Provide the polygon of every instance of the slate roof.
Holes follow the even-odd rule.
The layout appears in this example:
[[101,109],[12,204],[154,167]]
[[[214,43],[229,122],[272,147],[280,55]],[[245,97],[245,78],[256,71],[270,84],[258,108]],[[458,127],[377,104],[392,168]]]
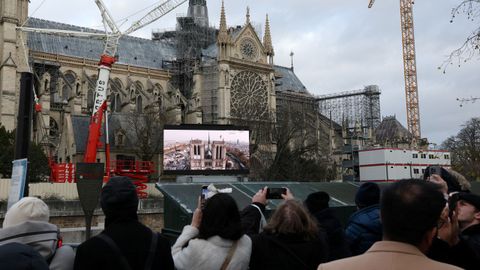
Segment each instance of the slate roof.
[[276,79],[275,83],[276,85],[275,90],[278,91],[293,91],[295,92],[309,94],[309,93],[306,88],[296,75],[292,69],[287,67],[279,66],[275,65],[274,67],[276,74],[276,75],[280,75],[280,77]]
[[382,122],[380,124],[375,130],[375,134],[377,142],[384,142],[405,141],[412,139],[412,134],[397,120],[395,116],[388,116],[383,118]]
[[[168,41],[157,41],[129,36],[124,36],[119,40],[118,51],[119,59],[118,63],[150,68],[160,69],[162,64],[162,60],[172,60],[175,56],[175,47],[173,43]],[[95,60],[99,60],[100,56],[103,51],[103,40],[89,38],[69,37],[50,34],[34,33],[29,32],[27,42],[29,48],[34,51],[71,56]],[[57,29],[74,31],[93,32],[101,33],[103,31],[56,22],[30,17],[27,23],[28,27],[52,29]]]

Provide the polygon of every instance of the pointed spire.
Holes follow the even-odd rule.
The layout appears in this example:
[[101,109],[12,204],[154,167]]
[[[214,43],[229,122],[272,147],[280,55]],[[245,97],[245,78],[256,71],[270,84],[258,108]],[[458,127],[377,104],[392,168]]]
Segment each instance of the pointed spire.
[[246,24],[250,24],[250,9],[248,5],[247,7],[246,20]]
[[220,20],[220,24],[219,33],[217,38],[217,42],[220,43],[229,43],[229,37],[227,29],[226,19],[224,5],[224,1],[222,0],[221,13]]
[[292,50],[290,54],[291,60],[291,69],[293,72],[294,68],[294,60],[293,62],[294,58],[294,53]]
[[274,50],[272,44],[270,29],[268,14],[266,15],[265,32],[263,39],[263,43],[265,50],[266,54],[272,56],[274,55]]

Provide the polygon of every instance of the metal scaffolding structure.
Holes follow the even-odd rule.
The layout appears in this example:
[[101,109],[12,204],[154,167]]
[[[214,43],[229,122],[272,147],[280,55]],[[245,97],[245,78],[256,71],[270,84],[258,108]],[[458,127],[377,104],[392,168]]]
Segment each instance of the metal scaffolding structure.
[[349,91],[319,96],[317,99],[321,113],[340,125],[346,125],[347,128],[353,128],[359,125],[362,127],[375,128],[381,123],[380,106],[380,88],[376,85],[370,85],[360,90]]
[[161,32],[157,31],[152,33],[152,40],[167,40],[175,43],[176,53],[176,57],[174,60],[162,61],[162,68],[169,70],[172,75],[172,83],[175,88],[179,88],[182,93],[185,97],[190,98],[192,93],[193,83],[193,75],[195,67],[200,61],[202,55],[202,51],[216,42],[216,29],[211,27],[205,26],[205,20],[199,20],[202,18],[194,17],[190,15],[177,17],[177,25],[175,31],[167,31]]

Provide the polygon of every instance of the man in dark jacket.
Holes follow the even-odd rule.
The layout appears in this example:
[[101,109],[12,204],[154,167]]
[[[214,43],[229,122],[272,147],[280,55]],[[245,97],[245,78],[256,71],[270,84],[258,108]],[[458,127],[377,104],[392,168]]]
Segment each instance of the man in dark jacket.
[[346,239],[352,255],[357,255],[362,254],[366,251],[376,242],[382,240],[382,227],[380,219],[380,209],[379,205],[380,195],[380,188],[376,183],[368,182],[360,186],[354,199],[358,209],[350,218],[347,224],[345,233]]
[[323,191],[310,193],[304,203],[309,211],[318,223],[319,228],[323,230],[326,234],[329,253],[328,261],[336,260],[350,256],[350,252],[346,244],[345,234],[341,223],[329,206],[330,197],[329,194]]
[[83,243],[78,247],[75,260],[74,269],[79,270],[135,269],[174,269],[170,246],[168,241],[139,222],[137,217],[138,199],[135,187],[129,177],[112,177],[107,184],[103,187],[100,201],[102,209],[105,215],[105,229],[101,234],[90,239]]
[[456,207],[458,216],[459,227],[461,231],[460,237],[468,243],[477,252],[477,256],[480,257],[480,196],[475,194],[469,193],[463,193],[459,195],[459,200]]

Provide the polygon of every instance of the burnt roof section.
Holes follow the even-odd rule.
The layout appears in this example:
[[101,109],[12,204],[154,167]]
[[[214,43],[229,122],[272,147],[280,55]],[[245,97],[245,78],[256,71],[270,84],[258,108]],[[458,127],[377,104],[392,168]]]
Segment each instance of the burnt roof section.
[[[71,56],[95,60],[99,60],[103,51],[104,43],[101,39],[62,36],[50,34],[38,33],[30,33],[29,31],[27,42],[29,49],[34,51]],[[172,60],[175,56],[175,46],[172,42],[166,41],[154,41],[146,39],[129,36],[125,36],[120,39],[117,52],[119,56],[118,63],[123,64],[158,69],[162,69],[162,60]],[[87,32],[102,33],[102,31],[83,27],[66,24],[34,18],[30,17],[27,23],[28,27],[36,28],[55,29]]]
[[397,120],[395,116],[388,116],[383,118],[382,122],[380,124],[375,130],[376,141],[379,143],[390,142],[395,142],[406,141],[411,140],[412,134]]
[[309,94],[309,93],[306,88],[296,75],[292,69],[287,67],[279,66],[275,65],[274,67],[276,75],[275,88],[276,91],[291,91],[301,93]]

